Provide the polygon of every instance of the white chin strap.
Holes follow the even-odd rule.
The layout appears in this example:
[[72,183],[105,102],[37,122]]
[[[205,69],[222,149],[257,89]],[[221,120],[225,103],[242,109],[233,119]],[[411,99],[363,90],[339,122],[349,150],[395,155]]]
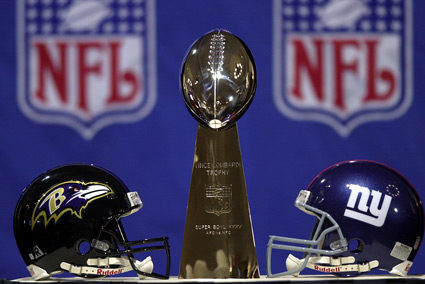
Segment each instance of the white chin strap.
[[[127,257],[122,257],[118,258],[114,257],[107,258],[100,258],[88,259],[87,264],[89,266],[76,266],[66,262],[62,262],[60,266],[63,270],[67,271],[75,275],[89,275],[108,276],[120,274],[126,272],[133,270],[130,261]],[[150,256],[141,261],[134,259],[131,260],[138,269],[146,273],[152,273],[153,269],[153,263]],[[147,277],[146,276],[138,274],[139,279],[143,279]],[[107,268],[111,266],[118,266],[114,268]]]
[[[379,263],[377,260],[372,261],[364,264],[351,264],[356,261],[354,257],[341,257],[335,258],[323,256],[319,256],[315,257],[309,257],[309,258],[305,267],[314,270],[327,273],[339,273],[358,272],[362,273],[370,271],[374,268],[378,267]],[[292,271],[296,270],[304,264],[305,259],[299,259],[294,256],[291,253],[286,260],[287,271]],[[294,276],[298,276],[300,272],[295,272],[297,273],[291,274]]]

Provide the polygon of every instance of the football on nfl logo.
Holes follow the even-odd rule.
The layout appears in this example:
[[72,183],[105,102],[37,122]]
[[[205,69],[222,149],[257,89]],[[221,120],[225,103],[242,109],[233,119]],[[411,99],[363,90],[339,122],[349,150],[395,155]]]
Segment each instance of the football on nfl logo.
[[85,139],[90,140],[102,129],[111,124],[134,122],[142,119],[151,113],[156,101],[155,14],[154,1],[132,0],[18,0],[17,6],[18,90],[18,103],[21,110],[26,116],[37,122],[65,125],[75,130]]
[[275,0],[273,9],[274,15],[274,68],[274,102],[280,112],[291,119],[317,122],[326,124],[336,131],[341,137],[348,137],[355,128],[367,122],[391,120],[402,116],[409,108],[413,99],[412,86],[412,1],[406,0]]

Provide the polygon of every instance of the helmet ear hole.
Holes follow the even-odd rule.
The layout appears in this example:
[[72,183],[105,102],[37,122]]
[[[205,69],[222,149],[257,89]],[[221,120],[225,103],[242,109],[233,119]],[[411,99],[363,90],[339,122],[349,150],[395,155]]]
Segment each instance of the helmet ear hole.
[[77,253],[82,254],[80,255],[84,255],[86,254],[90,251],[91,247],[90,242],[86,240],[82,240],[78,242],[76,246]]
[[362,241],[359,239],[351,239],[348,246],[350,251],[353,253],[357,254],[363,251],[364,246]]

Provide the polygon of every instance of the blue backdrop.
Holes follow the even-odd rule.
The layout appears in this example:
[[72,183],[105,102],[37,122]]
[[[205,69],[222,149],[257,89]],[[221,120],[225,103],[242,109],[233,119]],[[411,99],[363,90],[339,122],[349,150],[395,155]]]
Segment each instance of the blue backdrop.
[[[293,203],[300,189],[304,189],[317,174],[332,164],[349,159],[369,159],[388,164],[403,173],[417,189],[420,195],[425,196],[425,111],[425,69],[424,1],[392,0],[287,0],[265,1],[243,0],[187,0],[183,1],[161,0],[30,0],[26,1],[0,0],[0,172],[1,196],[0,241],[1,245],[0,277],[9,278],[29,276],[15,244],[12,227],[14,208],[23,188],[40,173],[57,165],[74,162],[94,163],[114,172],[123,179],[130,189],[138,191],[144,204],[143,208],[125,224],[131,239],[168,235],[172,249],[172,276],[178,273],[195,143],[197,124],[184,105],[179,84],[179,77],[182,61],[189,47],[197,38],[216,28],[226,29],[241,38],[251,50],[256,62],[258,86],[254,100],[246,113],[238,122],[238,127],[255,239],[261,274],[265,274],[266,247],[269,234],[306,238],[312,230],[312,218],[293,207]],[[424,248],[420,249],[410,273],[424,273],[425,261]]]

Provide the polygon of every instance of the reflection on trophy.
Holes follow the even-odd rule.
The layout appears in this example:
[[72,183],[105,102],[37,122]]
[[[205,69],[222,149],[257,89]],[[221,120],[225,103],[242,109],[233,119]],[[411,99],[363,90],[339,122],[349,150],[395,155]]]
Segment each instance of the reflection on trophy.
[[244,113],[253,99],[256,87],[256,73],[254,60],[248,48],[239,38],[224,30],[215,30],[203,36],[192,45],[183,64],[181,76],[181,85],[186,106],[199,123],[198,127],[182,251],[179,278],[259,278],[258,266],[253,234],[236,122]]

